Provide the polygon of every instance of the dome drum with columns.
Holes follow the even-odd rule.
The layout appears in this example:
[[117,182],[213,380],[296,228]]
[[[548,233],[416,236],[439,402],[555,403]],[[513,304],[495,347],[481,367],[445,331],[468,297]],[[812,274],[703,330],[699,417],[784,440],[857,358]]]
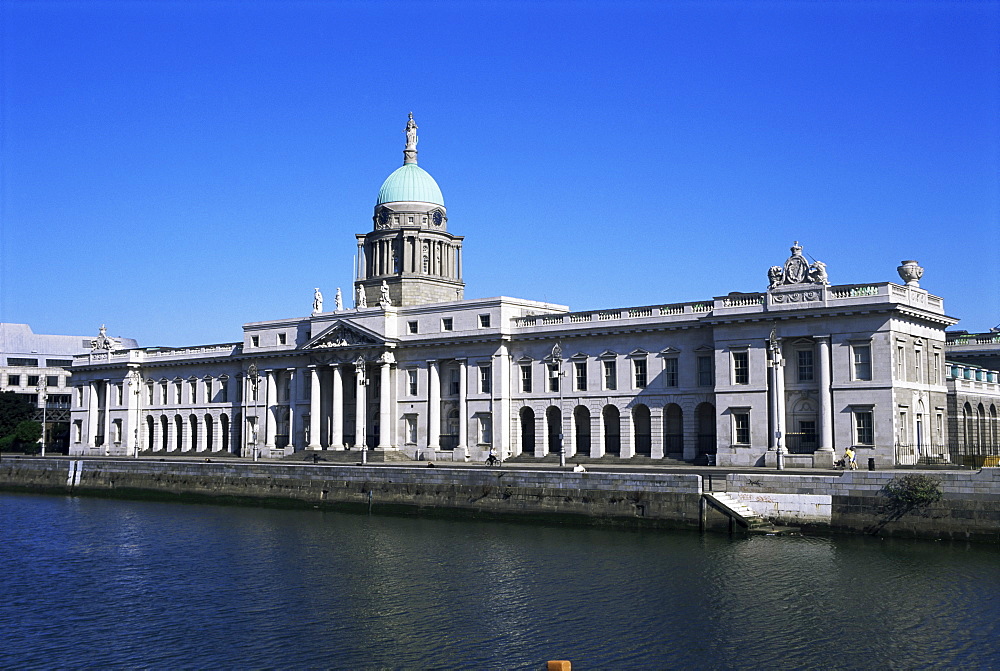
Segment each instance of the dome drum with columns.
[[447,232],[447,214],[442,193],[434,178],[417,164],[417,127],[411,113],[405,131],[407,139],[404,151],[404,164],[389,175],[380,189],[373,216],[372,232],[357,235],[358,251],[354,295],[363,292],[368,306],[379,303],[383,281],[387,285],[391,304],[401,306],[462,300],[464,293],[461,265],[462,237]]

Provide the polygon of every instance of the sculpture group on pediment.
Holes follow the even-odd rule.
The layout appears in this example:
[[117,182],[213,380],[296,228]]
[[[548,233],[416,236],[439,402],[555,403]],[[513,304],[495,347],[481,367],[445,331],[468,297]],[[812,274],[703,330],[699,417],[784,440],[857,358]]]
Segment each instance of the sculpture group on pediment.
[[768,269],[769,290],[782,286],[804,284],[828,285],[829,281],[825,263],[821,261],[815,261],[810,264],[802,254],[802,248],[796,241],[790,249],[792,253],[783,266],[773,266]]

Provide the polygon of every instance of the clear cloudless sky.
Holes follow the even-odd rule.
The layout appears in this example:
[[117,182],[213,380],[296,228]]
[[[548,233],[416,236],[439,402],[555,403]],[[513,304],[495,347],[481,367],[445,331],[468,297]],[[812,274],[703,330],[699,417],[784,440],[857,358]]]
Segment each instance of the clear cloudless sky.
[[833,284],[895,281],[900,260],[916,258],[925,269],[922,283],[968,331],[986,331],[1000,320],[1000,2],[644,2],[630,1],[395,2],[0,0],[0,321],[29,323],[37,333],[88,335],[106,322],[110,335],[134,337],[145,347],[238,341],[244,322],[308,316],[314,286],[323,289],[329,310],[338,285],[349,298],[356,233],[368,232],[379,185],[402,161],[406,115],[412,111],[420,128],[420,163],[442,186],[452,232],[463,236],[467,298],[504,295],[565,304],[576,310],[690,301],[767,288],[766,268],[784,261],[793,240],[826,265]]

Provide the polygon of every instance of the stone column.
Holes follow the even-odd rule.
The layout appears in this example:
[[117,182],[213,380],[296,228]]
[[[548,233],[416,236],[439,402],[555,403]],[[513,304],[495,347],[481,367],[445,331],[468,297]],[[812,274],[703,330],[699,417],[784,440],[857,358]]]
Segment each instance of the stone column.
[[331,427],[329,439],[329,449],[344,450],[343,422],[344,418],[344,406],[343,375],[340,366],[335,364],[332,368],[331,397]]
[[457,449],[463,450],[464,456],[468,456],[468,378],[467,361],[464,359],[458,360],[459,366],[459,397],[458,401],[459,405],[459,432]]
[[626,407],[620,410],[620,456],[623,458],[630,458],[635,456],[635,443],[634,428],[635,424],[633,420],[632,410]]
[[428,360],[428,367],[429,378],[428,387],[428,449],[437,450],[440,448],[440,380],[438,362],[434,360]]
[[295,368],[288,368],[287,371],[289,377],[288,392],[288,406],[289,410],[288,421],[288,443],[287,448],[293,452],[295,451],[296,439],[297,404],[299,395],[296,387],[298,382]]
[[275,372],[269,369],[265,371],[265,398],[264,419],[265,443],[264,448],[269,450],[275,447],[276,424],[275,418],[276,407],[276,395]]
[[833,440],[833,415],[831,383],[830,336],[821,336],[816,338],[817,346],[817,353],[819,360],[819,389],[818,394],[819,404],[819,450],[834,452]]
[[510,381],[511,371],[511,359],[508,346],[505,341],[498,349],[496,355],[497,364],[494,371],[494,396],[496,400],[493,404],[494,423],[493,444],[498,455],[509,455],[511,451],[511,385]]
[[391,388],[391,366],[395,360],[392,352],[385,352],[380,359],[380,426],[379,449],[392,449],[392,418],[391,405],[392,401]]
[[606,435],[604,419],[603,406],[592,413],[592,438],[591,457],[598,458],[605,456],[607,447],[606,442]]
[[87,401],[88,405],[87,424],[87,444],[91,447],[96,447],[96,441],[99,417],[98,384],[95,380],[88,383],[88,396]]
[[784,363],[783,352],[780,352],[774,369],[775,373],[774,382],[775,412],[776,420],[774,426],[776,433],[775,447],[778,452],[784,453],[788,452],[785,447],[786,441],[785,436],[786,432],[785,397]]
[[365,379],[366,373],[364,367],[360,371],[356,371],[355,380],[356,393],[355,438],[354,445],[356,449],[366,449],[366,392]]
[[104,446],[105,454],[109,454],[110,450],[111,438],[110,428],[111,424],[111,392],[112,386],[110,380],[104,380],[104,417],[103,421],[104,435]]
[[322,449],[320,439],[321,389],[319,369],[314,365],[309,367],[310,393],[310,406],[309,439],[307,449],[312,450],[318,450]]

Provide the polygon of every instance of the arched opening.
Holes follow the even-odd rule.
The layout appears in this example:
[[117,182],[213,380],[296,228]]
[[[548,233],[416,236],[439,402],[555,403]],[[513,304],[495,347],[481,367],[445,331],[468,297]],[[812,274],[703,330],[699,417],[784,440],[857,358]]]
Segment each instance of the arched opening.
[[632,409],[632,413],[635,453],[638,456],[651,457],[651,418],[649,408],[643,404],[638,404]]
[[963,405],[963,424],[964,438],[963,442],[966,453],[973,453],[969,450],[974,447],[974,422],[972,408],[968,402]]
[[620,417],[620,413],[617,407],[613,405],[606,405],[602,412],[602,419],[604,435],[605,453],[609,455],[620,456],[621,452]]
[[205,415],[205,449],[210,452],[215,449],[214,423],[211,415]]
[[998,415],[996,405],[991,405],[990,410],[990,420],[992,436],[991,441],[992,450],[991,454],[996,454],[1000,453],[1000,425],[998,425]]
[[683,413],[681,407],[674,403],[670,403],[665,407],[664,414],[664,454],[669,457],[678,458],[682,458],[683,452]]
[[229,419],[227,414],[222,414],[220,417],[220,426],[219,447],[219,451],[228,452],[230,447],[229,442]]
[[709,403],[702,403],[697,406],[695,411],[698,436],[698,456],[707,455],[715,455],[717,450],[716,439],[716,423],[715,408],[713,404]]
[[169,421],[166,415],[161,415],[160,421],[161,431],[160,443],[163,451],[165,452],[169,450]]
[[182,417],[179,415],[175,415],[174,426],[175,424],[175,451],[183,451],[184,447],[183,435],[184,433],[184,423]]
[[519,412],[520,422],[521,453],[534,453],[535,449],[535,416],[533,410],[529,407],[523,407]]
[[155,448],[155,435],[154,437],[155,422],[153,416],[149,415],[146,418],[146,430],[147,434],[146,439],[146,450],[151,451]]
[[546,411],[547,437],[547,452],[550,454],[559,454],[561,442],[561,411],[553,406],[549,406]]
[[591,452],[591,415],[589,409],[583,406],[577,406],[574,411],[575,454],[578,456],[589,457]]
[[976,412],[977,420],[977,430],[976,443],[980,454],[985,454],[987,445],[987,435],[986,416],[985,409],[982,403],[980,403],[977,408]]
[[199,451],[198,420],[196,416],[193,414],[189,416],[190,436],[190,451]]

